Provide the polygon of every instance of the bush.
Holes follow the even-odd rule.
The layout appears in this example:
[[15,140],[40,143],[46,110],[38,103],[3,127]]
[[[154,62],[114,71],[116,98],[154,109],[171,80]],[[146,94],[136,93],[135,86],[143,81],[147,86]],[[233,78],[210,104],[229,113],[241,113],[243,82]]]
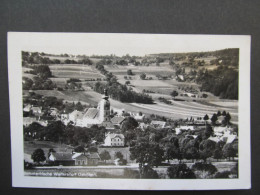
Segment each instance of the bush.
[[24,161],[24,168],[25,170],[32,169],[33,169],[33,164],[28,162]]
[[159,177],[158,173],[149,166],[145,166],[142,168],[142,172],[141,177],[143,179],[158,179]]
[[167,169],[167,176],[168,174],[169,178],[174,179],[192,179],[196,178],[195,174],[193,172],[190,168],[188,168],[186,164],[175,164],[173,165]]
[[229,171],[223,171],[225,172],[220,172],[216,173],[215,178],[229,178],[229,175],[232,173]]
[[192,169],[196,175],[197,178],[201,178],[203,179],[208,178],[212,178],[215,173],[217,172],[217,168],[214,165],[210,164],[203,163],[199,162],[200,163],[195,163],[192,167]]

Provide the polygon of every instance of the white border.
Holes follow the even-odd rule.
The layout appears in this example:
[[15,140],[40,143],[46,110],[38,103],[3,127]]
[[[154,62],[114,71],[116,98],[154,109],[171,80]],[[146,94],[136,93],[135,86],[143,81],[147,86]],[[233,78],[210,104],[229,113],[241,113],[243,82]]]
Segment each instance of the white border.
[[[36,33],[8,32],[8,64],[9,84],[11,136],[12,166],[12,187],[52,188],[92,189],[151,190],[192,190],[227,189],[247,189],[251,188],[250,136],[250,51],[251,37],[247,35],[173,35],[143,34],[134,34],[78,33]],[[199,39],[207,41],[210,40],[215,40],[216,42],[229,43],[231,47],[240,49],[239,86],[239,179],[189,179],[185,180],[173,179],[108,179],[76,178],[32,177],[24,176],[23,163],[23,137],[22,102],[22,82],[21,59],[21,51],[27,49],[29,45],[38,46],[43,48],[48,45],[37,45],[37,40],[43,39],[47,43],[55,37],[63,35],[68,37],[85,36],[95,36],[111,37],[126,36],[134,38],[142,36],[163,37],[176,38],[185,44],[189,44],[188,40],[194,40]]]

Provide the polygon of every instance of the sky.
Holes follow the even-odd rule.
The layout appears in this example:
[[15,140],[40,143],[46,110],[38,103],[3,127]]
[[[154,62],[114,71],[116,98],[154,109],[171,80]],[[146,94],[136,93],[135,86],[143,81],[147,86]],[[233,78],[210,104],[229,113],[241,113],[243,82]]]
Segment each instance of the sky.
[[20,33],[16,40],[21,42],[22,48],[25,51],[33,51],[43,52],[51,54],[64,54],[64,53],[76,55],[85,55],[89,56],[94,54],[97,55],[108,55],[113,54],[120,56],[128,54],[130,55],[143,56],[147,54],[160,53],[172,53],[189,52],[212,51],[228,48],[238,48],[241,44],[241,39],[242,35],[183,35],[161,34],[149,34],[105,33]]

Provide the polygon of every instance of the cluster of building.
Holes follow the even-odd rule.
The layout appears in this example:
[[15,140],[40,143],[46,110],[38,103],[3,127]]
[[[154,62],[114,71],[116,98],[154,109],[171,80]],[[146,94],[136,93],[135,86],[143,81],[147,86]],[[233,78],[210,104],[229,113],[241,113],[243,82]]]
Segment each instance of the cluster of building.
[[[75,126],[86,127],[90,127],[93,125],[104,126],[107,130],[104,141],[102,145],[104,147],[125,147],[125,139],[124,135],[119,132],[120,128],[122,124],[125,120],[124,114],[124,110],[117,109],[119,110],[113,109],[117,114],[111,118],[111,111],[109,99],[106,90],[105,93],[98,105],[97,108],[89,108],[84,111],[80,111],[74,110],[73,112],[66,114],[60,114],[56,108],[50,108],[49,114],[54,117],[58,117],[66,125],[72,122]],[[149,123],[143,123],[145,115],[141,113],[128,113],[131,117],[135,118],[138,122],[140,128],[144,130],[148,127],[152,127],[156,129],[160,129],[169,128],[175,130],[175,135],[181,134],[188,131],[197,131],[209,121],[205,121],[201,118],[202,119],[190,120],[183,123],[183,124],[176,127],[164,121],[158,120],[153,120]],[[52,152],[49,156],[48,161],[53,163],[53,165],[97,165],[100,160],[98,153],[73,153],[75,152],[67,153],[60,153]],[[218,125],[214,127],[214,134],[209,139],[215,142],[219,142],[222,141],[226,143],[232,143],[238,140],[237,134],[234,132],[233,128],[227,126],[223,127],[223,126]],[[33,122],[36,122],[44,126],[48,126],[48,121],[43,121],[39,119],[42,115],[42,111],[41,107],[36,107],[28,105],[23,108],[23,112],[30,112],[36,117],[24,117],[24,125],[27,126]],[[221,120],[224,120],[220,116],[217,122],[216,120],[216,124],[221,124]],[[196,133],[192,133],[192,137],[196,138]]]
[[51,152],[49,156],[47,161],[53,165],[57,166],[61,165],[66,166],[81,166],[88,165],[93,166],[98,165],[99,160],[100,162],[100,155],[99,157],[98,153],[84,153],[86,152],[78,153],[73,152],[71,153],[61,153]]

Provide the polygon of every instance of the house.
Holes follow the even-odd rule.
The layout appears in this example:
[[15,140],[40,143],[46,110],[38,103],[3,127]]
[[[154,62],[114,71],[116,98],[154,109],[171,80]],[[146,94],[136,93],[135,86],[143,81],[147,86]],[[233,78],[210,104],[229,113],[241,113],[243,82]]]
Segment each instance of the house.
[[143,121],[143,120],[145,117],[146,116],[142,113],[130,113],[131,116],[137,121]]
[[182,126],[176,127],[175,130],[176,134],[179,134],[183,131],[193,130],[192,131],[194,130],[194,126],[189,126],[185,125],[187,126],[184,125]]
[[98,153],[91,153],[87,154],[87,164],[90,165],[98,165],[98,163],[100,160],[100,155],[99,157]]
[[31,106],[31,110],[34,115],[41,115],[42,113],[42,107],[33,106],[32,108]]
[[25,112],[30,112],[32,107],[32,105],[28,104],[23,108],[24,113]]
[[150,123],[153,127],[158,128],[165,128],[166,124],[166,122],[164,121],[151,121],[151,123]]
[[124,146],[125,142],[125,138],[123,134],[109,133],[105,135],[107,136],[106,137],[104,141],[104,146]]
[[87,166],[85,165],[94,166],[92,165],[96,166],[100,160],[98,153],[60,153],[52,152],[49,157],[49,162],[52,162],[54,166],[55,165],[72,166],[76,165],[77,166]]
[[37,120],[36,117],[23,117],[23,125],[26,127],[33,123],[34,122],[35,122],[45,127],[48,125],[48,121],[46,119],[45,121],[41,120]]
[[71,166],[75,165],[75,160],[72,158],[73,154],[71,153],[61,153],[51,152],[50,156],[49,157],[48,161],[53,163],[53,165],[57,166],[61,165],[66,166]]
[[222,136],[227,133],[230,134],[232,131],[234,129],[227,126],[222,127],[220,126],[215,126],[213,130],[215,135],[220,136]]
[[144,130],[150,125],[143,123],[145,122],[140,122],[139,125],[139,129],[140,127],[143,131]]
[[57,108],[50,108],[50,113],[49,111],[50,116],[55,117],[59,117],[59,112]]

